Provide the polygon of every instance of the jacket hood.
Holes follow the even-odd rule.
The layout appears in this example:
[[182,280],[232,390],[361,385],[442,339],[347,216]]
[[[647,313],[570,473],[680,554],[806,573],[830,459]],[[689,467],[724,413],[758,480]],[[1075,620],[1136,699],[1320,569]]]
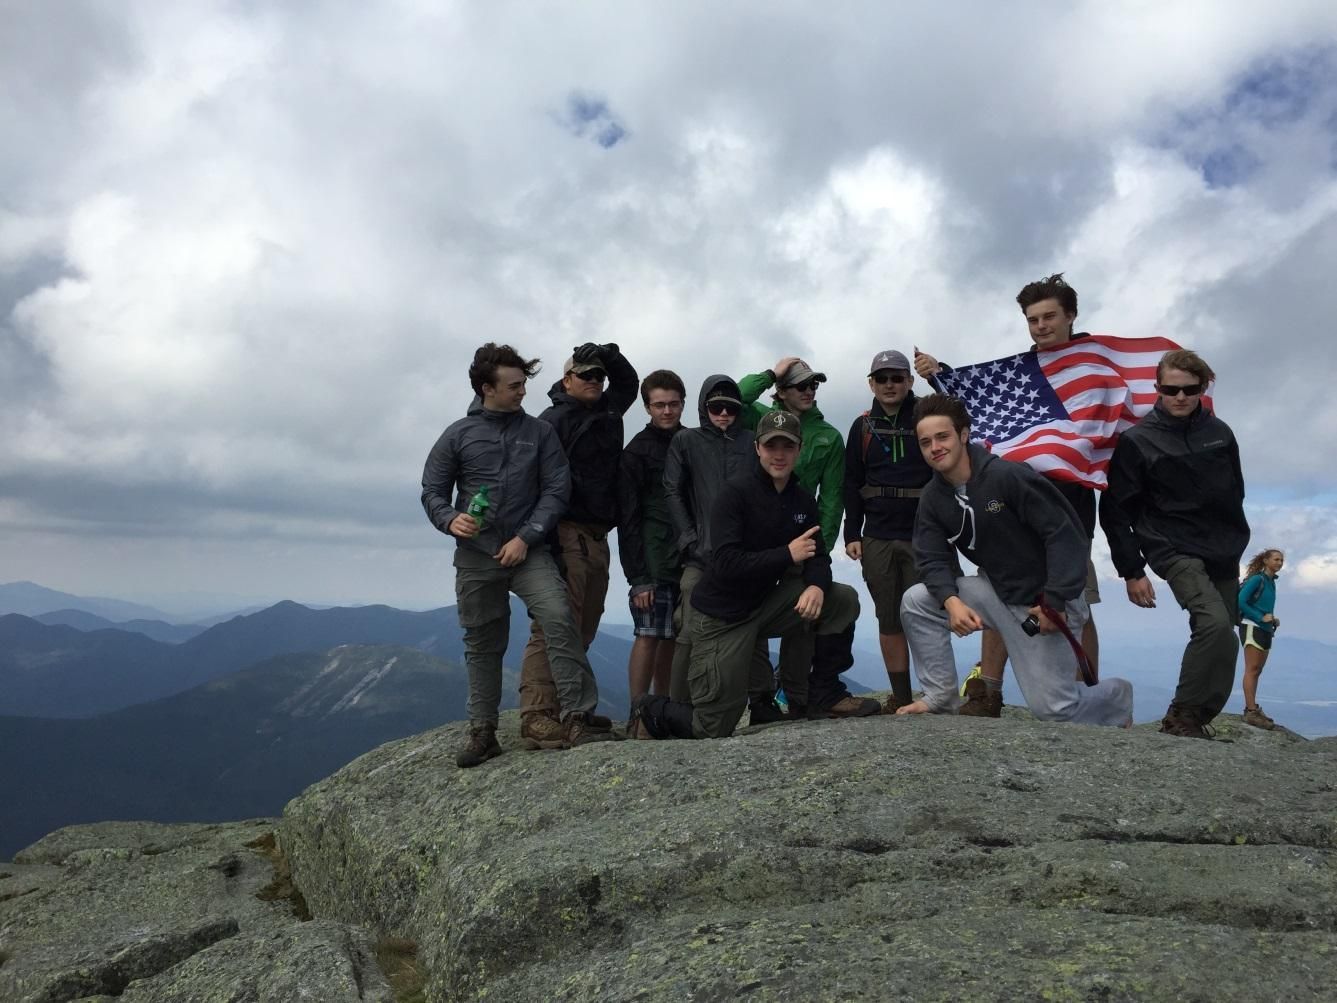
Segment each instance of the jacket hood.
[[1212,415],[1212,410],[1200,401],[1198,407],[1191,413],[1183,417],[1177,417],[1171,414],[1162,407],[1158,399],[1151,410],[1142,420],[1167,428],[1182,428],[1196,423]]
[[[710,421],[706,406],[707,398],[721,394],[730,396],[739,401],[741,406],[742,397],[740,389],[736,381],[724,374],[715,374],[706,378],[701,387],[698,397],[697,413],[700,427],[708,429],[716,428]],[[742,422],[742,417],[740,412],[736,425]]]
[[500,412],[487,410],[483,405],[482,398],[475,394],[467,409],[467,415],[471,417],[482,417],[486,419],[504,421],[517,417],[524,414],[523,409],[512,412]]

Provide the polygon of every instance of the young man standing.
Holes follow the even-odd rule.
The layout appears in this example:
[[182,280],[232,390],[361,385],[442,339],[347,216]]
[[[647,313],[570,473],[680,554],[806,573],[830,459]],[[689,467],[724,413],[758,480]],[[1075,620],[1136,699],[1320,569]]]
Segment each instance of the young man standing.
[[[898,714],[954,712],[958,705],[957,674],[949,635],[964,637],[987,626],[999,632],[1012,658],[1017,681],[1033,715],[1042,720],[1122,726],[1132,725],[1132,687],[1126,680],[1109,678],[1088,687],[1075,679],[1078,662],[1075,637],[1088,613],[1084,597],[1086,545],[1075,513],[1050,482],[1025,464],[1004,461],[969,441],[970,418],[958,399],[937,394],[919,400],[915,413],[918,443],[934,474],[919,501],[914,540],[922,582],[907,591],[901,608],[903,621],[924,697],[899,709]],[[958,573],[957,552],[979,567],[979,575],[963,576]]]
[[1179,605],[1190,614],[1191,638],[1183,654],[1177,689],[1159,730],[1180,737],[1211,737],[1206,728],[1224,706],[1233,688],[1237,650],[1239,564],[1251,534],[1243,508],[1245,490],[1237,443],[1231,429],[1204,406],[1200,397],[1215,377],[1207,363],[1191,351],[1175,350],[1162,357],[1157,369],[1157,401],[1151,413],[1120,436],[1111,460],[1099,514],[1117,571],[1125,580],[1129,601],[1143,608],[1155,607],[1155,590],[1145,571],[1147,566],[1167,581]]
[[[638,375],[615,344],[598,345],[588,343],[577,348],[564,365],[563,376],[548,392],[552,404],[539,417],[554,428],[570,465],[571,497],[556,529],[556,541],[572,611],[585,649],[592,643],[605,607],[610,562],[608,535],[618,523],[617,458],[623,447],[623,415],[638,396]],[[530,748],[559,748],[562,738],[557,713],[557,697],[541,625],[535,620],[522,662],[521,687],[522,737]],[[608,719],[598,715],[591,720],[595,727],[612,727]]]
[[680,432],[686,387],[671,370],[655,370],[641,382],[640,394],[650,422],[632,438],[622,453],[619,486],[620,498],[619,555],[630,588],[629,601],[635,632],[628,670],[631,700],[650,691],[652,682],[656,693],[668,693],[674,648],[674,613],[678,600],[682,562],[667,504],[664,482],[665,463],[673,440]]
[[832,582],[829,556],[821,538],[817,504],[792,476],[803,436],[798,418],[780,410],[760,418],[755,436],[758,461],[753,470],[725,484],[710,517],[713,551],[709,566],[691,598],[698,616],[694,623],[689,677],[690,705],[658,696],[641,697],[633,706],[633,736],[646,738],[723,738],[732,734],[747,704],[750,669],[758,639],[788,635],[801,625],[811,625],[813,642],[806,651],[814,666],[837,675],[852,664],[852,631],[860,609],[856,592],[848,586]]
[[[697,411],[700,426],[674,436],[665,461],[664,482],[667,506],[677,537],[677,545],[684,562],[681,580],[670,688],[670,694],[675,701],[686,702],[690,699],[687,678],[691,649],[692,623],[696,615],[689,599],[707,567],[712,551],[710,513],[724,483],[757,463],[752,431],[743,423],[741,394],[734,379],[718,373],[706,378],[699,391]],[[764,641],[761,642],[759,674],[765,677],[761,685],[769,685],[771,671]]]
[[[1074,333],[1074,323],[1078,314],[1077,291],[1066,283],[1061,272],[1044,279],[1029,283],[1017,295],[1016,300],[1026,319],[1032,343],[1032,351],[1056,348],[1089,336],[1089,332]],[[985,630],[981,638],[980,680],[967,680],[966,702],[959,711],[962,715],[1000,717],[1002,707],[1002,679],[1009,652],[995,631]],[[1093,489],[1071,481],[1051,477],[1052,482],[1077,513],[1087,540],[1087,574],[1084,595],[1089,607],[1100,602],[1098,583],[1090,551],[1096,525],[1096,497]],[[1093,670],[1098,669],[1099,637],[1093,616],[1089,616],[1082,629],[1081,643]],[[951,369],[930,355],[916,352],[915,370],[926,379],[941,370]]]
[[[823,542],[828,553],[839,538],[843,504],[844,478],[844,444],[837,429],[825,420],[815,401],[819,385],[827,380],[826,374],[813,371],[807,363],[795,356],[780,359],[772,370],[744,377],[739,383],[750,424],[756,426],[762,417],[778,411],[795,415],[803,431],[803,445],[793,473],[801,486],[815,497],[819,510]],[[818,672],[803,661],[803,646],[794,637],[781,639],[779,677],[792,705],[805,705],[810,718],[861,716],[867,714],[870,701],[853,697],[838,676]],[[774,686],[768,683],[765,690],[753,692],[754,713],[772,703]],[[763,391],[775,387],[772,406],[759,401]]]
[[874,602],[879,628],[879,642],[892,691],[883,710],[888,714],[912,702],[908,648],[900,617],[900,604],[906,590],[919,581],[911,542],[919,498],[932,473],[915,439],[913,415],[916,398],[911,389],[914,380],[905,354],[889,349],[877,354],[871,362],[868,380],[874,399],[868,411],[854,421],[846,438],[844,496],[845,519],[844,533],[846,556],[860,562],[864,579]]
[[[577,633],[561,578],[544,542],[565,506],[569,491],[569,469],[553,428],[522,412],[527,379],[537,370],[538,360],[524,360],[511,346],[488,343],[477,349],[468,374],[477,399],[466,416],[446,429],[432,448],[423,472],[421,501],[432,524],[456,540],[454,563],[458,615],[464,631],[465,657],[469,678],[470,735],[457,757],[459,767],[472,767],[503,752],[495,739],[502,682],[502,659],[507,645],[509,625],[508,591],[517,595],[547,636],[561,712],[561,748],[610,737],[590,730],[588,718],[598,702],[597,686]],[[491,502],[480,519],[467,513],[471,501],[485,487]]]

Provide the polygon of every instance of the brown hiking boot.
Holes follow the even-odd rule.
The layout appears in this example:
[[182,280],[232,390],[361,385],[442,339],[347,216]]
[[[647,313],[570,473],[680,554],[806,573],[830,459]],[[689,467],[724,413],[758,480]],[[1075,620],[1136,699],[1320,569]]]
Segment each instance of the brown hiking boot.
[[823,713],[829,717],[846,718],[872,716],[880,713],[881,706],[876,700],[849,695],[829,707],[823,709]]
[[613,740],[614,736],[611,731],[598,730],[591,727],[587,713],[576,712],[569,715],[563,726],[566,747],[573,747],[594,742]]
[[1275,721],[1265,714],[1260,706],[1256,706],[1252,708],[1246,708],[1242,717],[1244,722],[1249,725],[1265,730],[1273,730],[1276,726]]
[[1002,689],[990,689],[983,678],[977,677],[966,680],[965,688],[965,699],[957,713],[962,716],[1000,718],[1003,705]]
[[561,722],[549,714],[540,712],[523,715],[520,734],[525,747],[530,750],[551,749],[561,749],[567,747],[565,728]]
[[900,707],[906,706],[913,702],[913,698],[906,700],[899,699],[894,693],[888,695],[881,708],[881,713],[885,715],[894,715]]
[[1167,711],[1160,725],[1159,732],[1179,737],[1210,739],[1214,736],[1201,722],[1197,709],[1172,702]]
[[502,754],[503,750],[497,742],[495,725],[483,725],[470,728],[467,741],[457,754],[456,758],[457,766],[461,768],[469,768],[479,765],[487,760]]

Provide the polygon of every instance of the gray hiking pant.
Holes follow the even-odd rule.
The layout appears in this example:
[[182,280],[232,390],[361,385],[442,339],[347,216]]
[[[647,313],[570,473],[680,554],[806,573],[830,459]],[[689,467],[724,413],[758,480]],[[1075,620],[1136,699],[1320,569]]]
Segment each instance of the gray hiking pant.
[[[981,617],[985,624],[1001,633],[1013,665],[1015,678],[1033,716],[1042,720],[1121,726],[1132,719],[1132,685],[1124,679],[1107,678],[1090,688],[1076,679],[1077,661],[1068,641],[1061,633],[1027,635],[1021,625],[1028,615],[1028,606],[1007,604],[999,598],[985,574],[957,578],[958,596]],[[959,705],[958,681],[947,612],[921,583],[909,589],[902,600],[901,616],[923,697],[933,712],[954,713]],[[1069,629],[1078,637],[1090,613],[1084,598],[1069,602],[1066,613]]]
[[1182,657],[1179,679],[1174,698],[1175,703],[1198,709],[1205,724],[1222,710],[1233,688],[1238,648],[1236,625],[1238,618],[1238,580],[1233,576],[1217,579],[1210,578],[1201,559],[1179,556],[1168,563],[1163,574],[1181,608],[1189,613],[1191,637]]
[[[827,591],[821,614],[815,624],[808,625],[793,608],[805,586],[801,575],[787,575],[771,590],[760,607],[742,622],[728,622],[696,611],[693,623],[692,652],[688,679],[693,710],[692,729],[695,737],[727,737],[732,734],[747,704],[758,642],[800,630],[822,635],[842,633],[854,623],[859,613],[858,595],[851,587],[834,582]],[[811,662],[811,641],[807,641],[809,656]]]
[[455,578],[458,616],[464,632],[465,660],[469,678],[469,717],[472,725],[497,724],[503,681],[502,660],[508,644],[510,615],[509,592],[520,598],[534,622],[542,628],[563,718],[573,712],[592,712],[598,703],[597,686],[573,617],[567,591],[553,559],[545,547],[531,548],[524,562],[512,568],[503,568],[497,560],[473,551],[456,549]]

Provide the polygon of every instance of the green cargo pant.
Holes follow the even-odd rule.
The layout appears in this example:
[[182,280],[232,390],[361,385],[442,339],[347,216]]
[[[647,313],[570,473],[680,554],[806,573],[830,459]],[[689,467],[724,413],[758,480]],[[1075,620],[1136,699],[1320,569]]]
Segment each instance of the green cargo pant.
[[502,662],[509,638],[510,607],[508,593],[513,592],[524,603],[532,619],[543,629],[557,697],[563,717],[572,712],[592,712],[598,703],[597,686],[573,618],[565,586],[550,553],[542,546],[531,548],[524,562],[512,568],[503,568],[497,560],[468,549],[456,549],[455,576],[458,616],[464,632],[465,660],[469,678],[469,717],[472,724],[497,724],[503,678]]
[[[705,573],[701,567],[687,564],[682,573],[678,606],[674,616],[675,634],[674,654],[671,667],[670,698],[685,703],[692,701],[688,682],[692,648],[691,637],[695,621],[703,615],[690,606],[691,595]],[[759,635],[750,667],[749,694],[770,693],[775,689],[767,639]],[[806,678],[805,674],[803,691],[795,698],[797,703],[803,703],[806,692]]]
[[788,575],[777,584],[754,613],[740,622],[728,622],[697,612],[693,627],[691,663],[688,677],[693,713],[692,728],[695,737],[727,737],[732,734],[748,702],[749,682],[757,642],[799,631],[811,630],[814,634],[839,634],[851,626],[859,615],[859,600],[854,588],[834,582],[827,591],[821,614],[815,624],[806,624],[793,608],[805,586],[800,575]]

